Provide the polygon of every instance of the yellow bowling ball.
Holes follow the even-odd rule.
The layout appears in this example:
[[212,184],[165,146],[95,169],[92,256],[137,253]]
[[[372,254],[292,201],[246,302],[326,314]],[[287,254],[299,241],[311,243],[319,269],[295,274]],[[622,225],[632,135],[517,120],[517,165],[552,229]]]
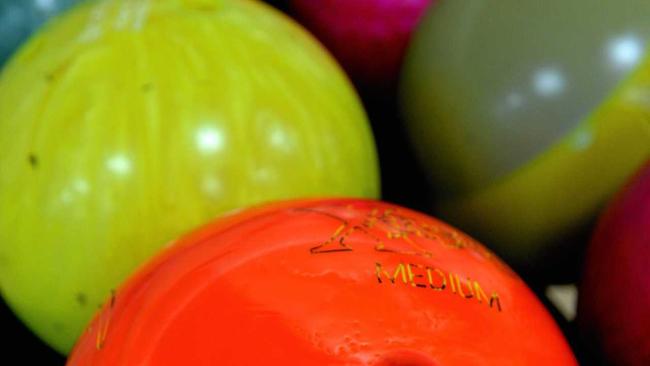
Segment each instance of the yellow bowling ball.
[[68,352],[97,308],[130,272],[148,257],[182,233],[226,211],[266,201],[295,197],[332,196],[378,197],[379,193],[378,164],[370,127],[356,94],[336,63],[306,31],[267,5],[252,1],[214,0],[110,0],[86,3],[46,26],[12,58],[0,76],[0,288],[9,305],[41,338],[61,352]]

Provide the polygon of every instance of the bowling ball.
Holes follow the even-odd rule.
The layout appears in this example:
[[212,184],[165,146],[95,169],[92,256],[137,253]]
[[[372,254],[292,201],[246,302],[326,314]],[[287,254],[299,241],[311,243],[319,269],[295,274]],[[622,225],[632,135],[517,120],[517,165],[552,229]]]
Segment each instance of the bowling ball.
[[9,56],[37,29],[50,18],[69,8],[81,0],[0,0],[0,68]]
[[375,148],[367,118],[355,92],[336,63],[305,30],[265,4],[251,1],[211,0],[111,0],[85,4],[69,13],[30,40],[8,64],[0,79],[0,285],[7,302],[36,333],[61,352],[67,352],[103,300],[138,264],[175,237],[221,213],[248,205],[281,198],[319,196],[378,197],[379,182]]
[[428,0],[412,0],[408,1],[396,0],[289,0],[289,7],[292,13],[328,47],[358,86],[369,92],[373,91],[377,93],[390,92],[396,83],[402,63],[412,32],[427,7],[436,1]]
[[[431,8],[424,17],[407,54],[401,87],[402,106],[412,140],[438,191],[435,205],[440,215],[492,247],[517,269],[542,276],[576,273],[577,264],[568,253],[581,251],[574,247],[608,199],[650,155],[650,132],[647,91],[650,86],[650,24],[645,16],[650,10],[650,2],[643,0],[611,1],[596,7],[588,0],[531,2],[478,0],[473,2],[447,1]],[[556,265],[568,258],[569,268]]]
[[242,212],[213,223],[183,238],[138,271],[108,300],[80,339],[68,360],[68,366],[85,365],[316,365],[577,365],[568,345],[549,314],[520,278],[488,250],[467,236],[440,221],[408,209],[378,201],[349,199],[325,199],[275,203]]
[[650,364],[650,318],[649,314],[650,302],[650,160],[612,201],[602,216],[596,229],[588,250],[579,292],[578,323],[586,340],[592,349],[602,350],[612,365],[637,366]]

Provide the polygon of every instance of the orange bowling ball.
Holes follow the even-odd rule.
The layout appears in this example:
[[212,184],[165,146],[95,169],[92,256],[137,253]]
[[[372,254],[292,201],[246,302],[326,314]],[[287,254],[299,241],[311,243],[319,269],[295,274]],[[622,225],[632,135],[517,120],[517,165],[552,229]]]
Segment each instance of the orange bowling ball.
[[68,366],[195,365],[407,365],[432,366],[469,365],[577,365],[572,352],[550,315],[518,276],[481,244],[442,222],[408,209],[378,201],[351,199],[286,201],[231,214],[179,240],[140,270],[109,299],[78,342],[69,359]]

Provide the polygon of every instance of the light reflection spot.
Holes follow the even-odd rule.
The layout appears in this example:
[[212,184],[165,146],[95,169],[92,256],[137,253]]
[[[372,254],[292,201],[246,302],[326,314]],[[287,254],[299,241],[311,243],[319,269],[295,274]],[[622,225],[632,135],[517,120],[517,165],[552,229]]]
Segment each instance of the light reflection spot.
[[83,179],[78,179],[74,181],[72,187],[73,185],[74,190],[78,192],[83,194],[88,192],[90,187],[87,181]]
[[207,178],[203,180],[202,185],[202,189],[204,193],[208,195],[213,197],[217,197],[221,195],[222,191],[222,186],[221,182],[217,179],[213,178]]
[[132,169],[132,163],[130,159],[126,156],[122,154],[118,154],[109,158],[106,163],[107,168],[112,172],[119,175],[126,175],[130,173]]
[[271,145],[278,147],[282,147],[286,144],[287,140],[285,133],[280,128],[276,128],[270,133],[270,137],[269,137]]
[[55,1],[53,0],[34,0],[35,2],[36,7],[39,9],[46,10],[51,10],[55,8]]
[[506,97],[506,103],[510,110],[511,109],[517,109],[524,105],[524,99],[522,95],[518,93],[513,92]]
[[577,150],[584,150],[590,146],[592,142],[593,138],[592,132],[586,129],[582,129],[574,136],[573,143],[573,147]]
[[644,52],[644,48],[640,39],[633,35],[626,35],[612,40],[608,45],[607,51],[610,60],[614,66],[622,68],[629,68],[637,65],[640,61]]
[[566,81],[561,72],[555,68],[543,68],[534,75],[533,86],[538,95],[545,97],[550,97],[558,95],[564,90]]
[[222,149],[224,145],[224,137],[222,132],[216,128],[211,126],[205,126],[198,130],[195,137],[197,146],[200,151],[207,153],[212,153],[218,151]]

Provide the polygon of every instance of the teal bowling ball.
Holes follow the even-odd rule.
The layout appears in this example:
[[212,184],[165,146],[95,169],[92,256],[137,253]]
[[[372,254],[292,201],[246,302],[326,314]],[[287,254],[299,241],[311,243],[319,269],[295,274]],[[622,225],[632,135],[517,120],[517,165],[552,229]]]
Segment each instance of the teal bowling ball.
[[0,66],[2,66],[13,53],[29,36],[49,19],[66,10],[82,0],[0,0]]

